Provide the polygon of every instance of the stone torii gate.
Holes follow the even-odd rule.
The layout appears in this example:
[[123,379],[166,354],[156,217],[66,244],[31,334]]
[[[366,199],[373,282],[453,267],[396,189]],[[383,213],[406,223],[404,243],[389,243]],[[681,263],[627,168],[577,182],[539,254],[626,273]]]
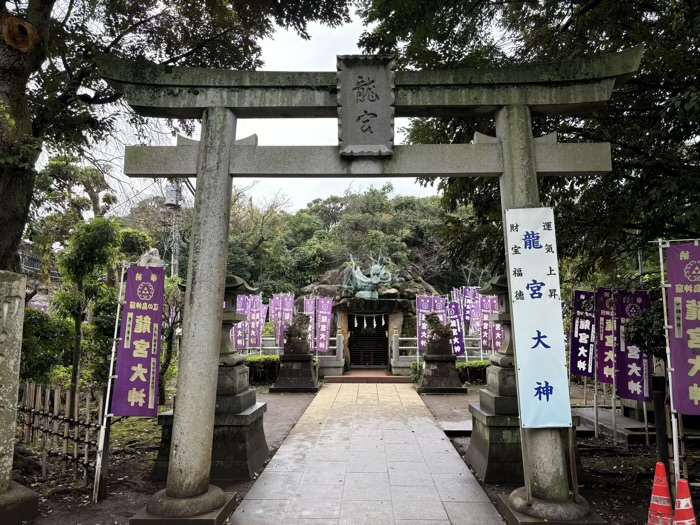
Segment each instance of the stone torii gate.
[[[515,66],[506,68],[429,71],[394,71],[391,56],[338,56],[338,72],[256,72],[184,68],[123,61],[107,55],[100,57],[101,74],[141,116],[203,120],[200,144],[184,143],[174,147],[127,147],[124,172],[133,177],[197,177],[194,220],[187,283],[177,406],[174,422],[167,488],[154,496],[146,507],[152,515],[189,518],[225,507],[227,496],[209,483],[221,319],[225,276],[232,176],[252,177],[467,176],[499,177],[502,209],[539,207],[537,176],[601,174],[611,170],[609,144],[558,144],[554,135],[533,139],[530,114],[557,115],[578,114],[602,108],[614,90],[638,70],[642,50],[638,48],[607,56],[573,60],[555,64]],[[524,458],[536,506],[510,501],[517,511],[541,518],[562,517],[575,520],[587,515],[587,504],[570,501],[564,436],[560,429],[526,429],[528,447]],[[248,144],[234,144],[237,118],[339,118],[339,147],[264,147]],[[477,134],[473,144],[393,146],[393,117],[454,117],[495,112],[496,138]],[[503,368],[503,377],[513,377],[512,360],[502,355],[491,368]]]

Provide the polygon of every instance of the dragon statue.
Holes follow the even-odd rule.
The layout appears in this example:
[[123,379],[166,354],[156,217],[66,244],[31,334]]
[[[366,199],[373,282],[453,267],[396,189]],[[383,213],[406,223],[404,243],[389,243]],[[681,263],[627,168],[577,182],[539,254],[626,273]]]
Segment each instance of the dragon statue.
[[381,286],[390,284],[392,277],[391,273],[387,270],[384,260],[381,256],[376,260],[370,255],[372,262],[369,277],[365,276],[360,266],[354,260],[351,255],[350,265],[345,270],[343,276],[343,286],[348,289],[352,290],[356,298],[369,299],[378,299],[378,290]]

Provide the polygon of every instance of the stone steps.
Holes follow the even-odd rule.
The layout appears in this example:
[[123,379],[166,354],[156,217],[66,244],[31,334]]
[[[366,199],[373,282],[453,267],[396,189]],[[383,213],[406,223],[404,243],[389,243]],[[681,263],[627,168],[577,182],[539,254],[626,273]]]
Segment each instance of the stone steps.
[[392,375],[388,372],[384,370],[356,370],[348,372],[340,376],[325,376],[324,380],[328,383],[370,383],[374,384],[383,383],[390,383],[394,384],[403,383],[411,383],[411,378],[407,376]]

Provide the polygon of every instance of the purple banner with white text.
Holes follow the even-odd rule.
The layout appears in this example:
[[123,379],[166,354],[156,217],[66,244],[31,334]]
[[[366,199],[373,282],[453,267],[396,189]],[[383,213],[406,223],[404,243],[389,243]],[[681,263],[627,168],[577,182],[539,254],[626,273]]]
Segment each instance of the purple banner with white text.
[[315,343],[316,309],[316,301],[313,297],[309,299],[304,299],[304,314],[309,317],[308,334],[307,338],[309,345],[309,349],[312,353],[315,349]]
[[426,317],[432,310],[433,298],[429,296],[419,296],[416,298],[417,304],[417,344],[419,352],[424,352],[427,350],[428,338],[428,327]]
[[112,402],[112,413],[117,416],[129,416],[156,417],[158,405],[158,388],[160,361],[161,327],[162,318],[165,274],[164,268],[134,266],[128,269],[126,286],[124,310],[123,312]]
[[668,310],[670,329],[668,334],[671,358],[669,369],[673,370],[671,379],[672,383],[673,408],[680,414],[689,415],[700,415],[700,247],[693,244],[671,244],[667,250],[668,294]]
[[332,308],[333,298],[318,298],[316,306],[317,308],[317,317],[316,332],[317,346],[316,348],[318,353],[328,353],[330,346],[330,335],[332,320]]
[[571,326],[570,359],[570,369],[573,374],[585,377],[594,377],[595,353],[596,349],[595,344],[595,317],[594,292],[589,291],[573,290],[573,314]]
[[652,401],[651,376],[651,361],[649,355],[641,352],[639,346],[626,344],[624,333],[624,325],[631,320],[639,316],[643,310],[647,310],[650,306],[650,300],[648,291],[638,291],[634,292],[618,291],[616,295],[616,316],[617,320],[616,335],[616,367],[617,371],[616,382],[617,392],[621,398],[636,401]]
[[[246,350],[246,327],[248,320],[236,323],[233,328],[233,342],[234,348],[238,351]],[[244,295],[240,295],[236,297],[236,314],[247,316],[249,315],[250,307],[250,300],[248,296]]]
[[597,374],[598,382],[606,384],[612,384],[614,371],[615,348],[614,310],[614,292],[610,289],[600,288],[596,291],[595,300],[595,313],[596,325],[595,329],[597,336]]
[[452,337],[451,342],[453,355],[462,356],[465,354],[465,348],[463,332],[461,325],[461,319],[460,305],[456,300],[448,304],[447,309],[450,325],[452,332]]

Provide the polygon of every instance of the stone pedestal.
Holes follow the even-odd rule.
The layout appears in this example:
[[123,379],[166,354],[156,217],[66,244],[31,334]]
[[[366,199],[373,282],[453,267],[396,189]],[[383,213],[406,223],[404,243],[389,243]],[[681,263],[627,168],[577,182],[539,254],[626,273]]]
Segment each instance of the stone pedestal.
[[456,366],[457,357],[453,355],[431,355],[427,352],[424,357],[424,368],[422,376],[416,390],[421,394],[466,394],[468,390],[460,382]]
[[11,272],[0,271],[0,450],[0,517],[3,524],[19,524],[24,521],[32,520],[37,516],[38,496],[32,491],[12,481],[12,476],[19,381],[20,359],[24,313],[25,277]]
[[[219,366],[210,477],[215,481],[251,480],[260,471],[269,454],[263,427],[263,416],[266,410],[266,403],[257,403],[255,390],[249,386],[247,365],[243,364],[236,366]],[[161,444],[151,477],[156,480],[163,479],[167,472],[172,428],[173,410],[159,415],[158,421],[162,428]]]
[[280,370],[275,384],[269,389],[270,393],[295,392],[317,392],[319,388],[317,375],[313,365],[313,356],[309,354],[291,354],[280,356]]
[[486,378],[487,388],[480,390],[479,403],[470,404],[469,410],[472,415],[473,427],[470,443],[465,459],[485,483],[523,483],[523,468],[516,382],[511,334],[507,280],[505,276],[500,276],[491,280],[480,292],[497,294],[499,303],[499,313],[490,316],[490,320],[499,323],[503,329],[502,349],[489,357],[491,364],[487,369]]
[[38,514],[38,495],[33,491],[11,480],[9,490],[0,493],[0,515],[3,525],[19,525],[34,520]]
[[480,402],[469,407],[473,423],[472,435],[465,459],[485,483],[509,482],[514,483],[523,482],[523,466],[514,368],[495,365],[493,361],[487,370],[487,388],[480,390]]

